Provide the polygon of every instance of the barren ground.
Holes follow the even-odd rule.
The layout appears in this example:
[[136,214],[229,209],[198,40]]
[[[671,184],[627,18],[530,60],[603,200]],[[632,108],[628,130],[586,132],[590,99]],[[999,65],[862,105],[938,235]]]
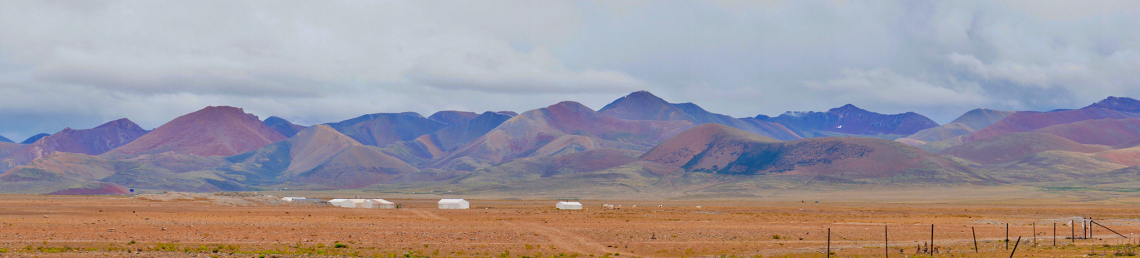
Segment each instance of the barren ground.
[[[1140,232],[1140,211],[1135,204],[1107,203],[1078,203],[1054,201],[995,203],[953,203],[795,202],[764,200],[683,200],[583,201],[586,211],[554,211],[552,200],[471,200],[471,210],[437,210],[434,199],[391,199],[403,207],[395,210],[353,209],[260,202],[222,201],[198,197],[167,198],[104,196],[8,196],[0,196],[0,257],[140,256],[145,257],[229,256],[242,257],[287,257],[317,255],[476,257],[566,256],[675,257],[714,256],[821,257],[827,247],[827,229],[831,229],[831,250],[839,257],[883,257],[884,225],[889,232],[890,257],[916,257],[916,247],[930,240],[930,226],[934,223],[934,241],[941,257],[1009,257],[1003,241],[1007,222],[1011,238],[1024,237],[1017,250],[1017,257],[1073,257],[1091,254],[1108,255],[1136,250],[1119,246],[1136,239],[1124,239],[1100,227],[1094,228],[1095,240],[1068,240],[1070,219],[1088,217],[1127,236]],[[602,203],[621,205],[619,210],[600,210]],[[970,229],[976,230],[979,253],[975,253]],[[1057,247],[1053,246],[1053,223],[1057,223]],[[1080,235],[1082,230],[1078,222],[1075,232]],[[1036,224],[1036,246],[1032,243]]]

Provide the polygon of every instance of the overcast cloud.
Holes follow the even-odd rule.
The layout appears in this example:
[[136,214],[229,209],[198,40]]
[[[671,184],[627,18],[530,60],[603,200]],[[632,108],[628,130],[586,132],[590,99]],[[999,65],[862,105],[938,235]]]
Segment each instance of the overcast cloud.
[[304,124],[333,122],[369,113],[414,111],[426,115],[441,110],[529,110],[569,99],[596,108],[634,90],[647,89],[673,102],[694,102],[711,111],[735,116],[776,115],[788,110],[824,110],[850,103],[880,113],[918,112],[944,123],[975,107],[1009,110],[1045,110],[1081,107],[1109,96],[1140,97],[1140,2],[1136,1],[1014,1],[558,1],[81,1],[70,2],[0,1],[0,134],[17,141],[36,133],[58,131],[65,127],[88,128],[113,119],[127,117],[148,129],[208,105],[233,105],[263,117],[275,115]]

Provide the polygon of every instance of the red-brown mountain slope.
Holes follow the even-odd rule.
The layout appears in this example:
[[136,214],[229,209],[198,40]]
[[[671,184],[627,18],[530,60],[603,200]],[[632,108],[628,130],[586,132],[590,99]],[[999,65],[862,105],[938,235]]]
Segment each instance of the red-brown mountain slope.
[[949,160],[897,142],[873,138],[851,137],[834,137],[814,138],[784,142],[778,142],[728,128],[703,126],[688,130],[654,148],[642,156],[642,160],[679,167],[691,172],[709,172],[721,174],[750,175],[774,175],[834,182],[879,182],[960,183],[983,184],[997,183],[994,179]]
[[678,121],[689,121],[697,125],[716,123],[777,139],[788,140],[800,139],[800,136],[780,124],[751,118],[744,120],[709,112],[693,103],[670,103],[646,91],[638,91],[618,99],[607,105],[598,111],[599,113],[627,120]]
[[1106,119],[1088,120],[1065,124],[1054,125],[1034,130],[1034,132],[1039,132],[1057,135],[1084,144],[1094,144],[1110,146],[1116,146],[1140,140],[1140,119],[1129,118],[1127,119]]
[[365,115],[355,118],[327,125],[365,145],[382,146],[401,141],[409,141],[423,135],[432,133],[448,126],[449,124],[424,117],[415,112],[405,112],[403,113],[382,113]]
[[750,133],[734,128],[718,124],[705,124],[687,130],[658,145],[640,157],[641,159],[679,167],[694,171],[718,171],[737,159],[744,151],[756,144],[776,143],[778,140]]
[[257,149],[271,143],[287,139],[284,135],[268,127],[254,115],[245,113],[239,108],[224,106],[215,107],[211,106],[189,114],[181,116],[161,126],[132,142],[107,152],[104,156],[114,158],[134,157],[139,155],[172,152],[183,154],[202,156],[229,156]]
[[1033,132],[1027,133],[1010,133],[967,143],[944,150],[940,154],[954,156],[982,164],[991,165],[1012,161],[1036,153],[1055,150],[1084,153],[1092,153],[1107,150],[1107,147],[1086,145],[1052,134]]
[[57,151],[61,152],[78,153],[90,155],[98,155],[131,142],[148,133],[136,124],[125,118],[108,122],[95,128],[77,130],[68,128],[56,133],[42,138],[27,146],[18,152],[7,158],[14,165],[22,165]]
[[[600,147],[624,149],[647,149],[692,126],[690,121],[661,121],[625,120],[602,114],[576,102],[565,101],[545,108],[529,111],[508,120],[489,132],[449,155],[433,163],[431,167],[470,171],[511,159],[532,156],[541,148],[552,150],[574,150],[555,152],[561,154],[590,150],[591,144],[583,145],[581,140],[557,140],[562,137],[587,137],[601,143]],[[546,146],[553,143],[561,143],[567,146]],[[582,148],[565,148],[572,145],[577,145]]]
[[1027,132],[1054,125],[1071,123],[1088,120],[1105,119],[1116,119],[1135,118],[1140,117],[1140,115],[1099,108],[1082,108],[1084,109],[1047,112],[1032,112],[1028,111],[1018,112],[1009,116],[997,123],[969,135],[964,138],[964,142],[971,142],[1010,133]]
[[994,124],[1015,113],[1012,111],[1002,111],[986,109],[974,109],[962,115],[950,123],[936,127],[922,130],[905,138],[907,138],[924,142],[936,142],[959,136],[970,134]]

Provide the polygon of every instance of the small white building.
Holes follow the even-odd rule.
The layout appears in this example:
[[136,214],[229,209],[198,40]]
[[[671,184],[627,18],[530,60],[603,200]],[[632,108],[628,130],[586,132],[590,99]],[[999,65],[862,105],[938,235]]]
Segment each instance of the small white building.
[[469,202],[463,199],[441,199],[438,203],[438,209],[469,209],[470,207]]
[[283,197],[282,199],[283,201],[287,201],[291,202],[297,200],[301,200],[308,199],[305,197]]
[[556,208],[562,210],[579,210],[583,209],[583,207],[581,203],[577,202],[571,202],[561,201],[556,204]]

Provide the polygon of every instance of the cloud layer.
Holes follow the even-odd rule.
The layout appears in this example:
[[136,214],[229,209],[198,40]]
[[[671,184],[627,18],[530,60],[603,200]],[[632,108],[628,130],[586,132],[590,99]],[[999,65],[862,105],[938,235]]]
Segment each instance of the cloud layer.
[[262,1],[143,2],[115,1],[57,2],[9,1],[0,5],[0,134],[18,140],[39,132],[55,132],[65,127],[88,128],[109,120],[127,116],[148,129],[208,105],[235,105],[261,116],[276,115],[308,124],[336,121],[367,113],[413,111],[427,113],[445,109],[523,111],[571,99],[597,108],[630,91],[646,89],[675,102],[695,102],[712,111],[738,116],[770,115],[789,110],[823,110],[849,103],[888,114],[916,110],[943,123],[974,107],[1014,110],[1043,110],[1079,107],[1110,95],[1140,97],[1140,34],[1133,28],[1140,23],[1140,6],[1133,1],[1101,1],[1096,3],[1031,1],[980,2],[868,1],[349,1],[342,2]]

